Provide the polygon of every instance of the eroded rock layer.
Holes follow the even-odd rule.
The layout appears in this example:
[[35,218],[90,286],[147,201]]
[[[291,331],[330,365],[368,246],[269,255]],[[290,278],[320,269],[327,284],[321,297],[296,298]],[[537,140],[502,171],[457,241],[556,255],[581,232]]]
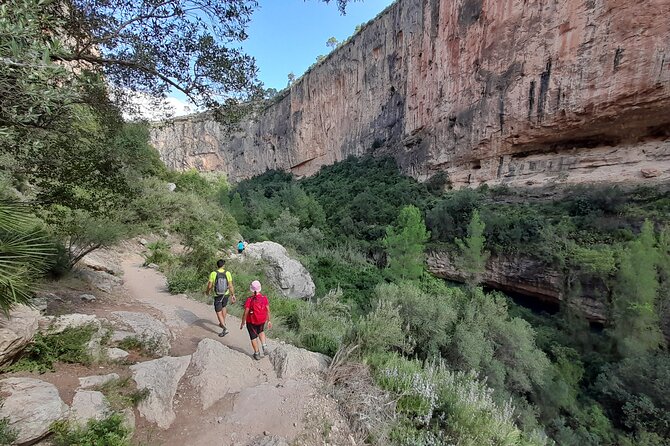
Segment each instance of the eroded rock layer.
[[177,120],[153,130],[153,142],[169,167],[225,171],[234,182],[277,167],[301,175],[311,175],[324,165],[363,153],[392,154],[405,172],[421,180],[446,170],[454,186],[488,184],[538,185],[553,183],[660,181],[670,179],[670,20],[670,0],[549,0],[399,0],[332,54],[291,86],[290,90],[231,137],[205,115]]

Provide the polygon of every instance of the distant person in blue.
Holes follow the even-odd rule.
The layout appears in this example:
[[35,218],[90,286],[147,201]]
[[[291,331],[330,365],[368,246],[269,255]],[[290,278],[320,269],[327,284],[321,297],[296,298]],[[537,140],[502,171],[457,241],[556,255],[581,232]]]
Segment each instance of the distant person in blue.
[[245,242],[242,240],[240,240],[237,246],[238,252],[238,254],[242,254],[245,248]]

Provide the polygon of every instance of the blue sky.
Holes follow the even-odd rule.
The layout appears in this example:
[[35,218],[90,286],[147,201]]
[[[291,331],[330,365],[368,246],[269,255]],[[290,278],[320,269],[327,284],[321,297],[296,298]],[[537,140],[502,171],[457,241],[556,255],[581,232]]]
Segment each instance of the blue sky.
[[373,18],[394,1],[392,0],[374,0],[352,1],[348,4],[346,15],[341,15],[334,0],[327,4],[318,0],[259,0],[259,10],[254,12],[251,24],[248,30],[249,38],[243,45],[247,53],[256,58],[259,69],[259,77],[266,87],[280,89],[286,87],[288,73],[292,72],[298,77],[306,71],[315,61],[318,55],[327,54],[330,50],[325,44],[331,35],[341,41],[352,35],[356,26]]
[[[319,0],[259,0],[259,7],[254,13],[248,31],[249,38],[242,45],[245,52],[255,58],[259,71],[259,78],[267,88],[284,89],[288,82],[287,74],[292,71],[299,78],[316,60],[317,56],[326,54],[331,50],[326,45],[326,41],[333,36],[339,41],[343,41],[354,33],[356,26],[367,22],[375,17],[395,0],[350,0],[345,16],[340,14],[335,0],[327,4]],[[173,115],[178,116],[191,113],[196,111],[183,94],[174,90],[165,102]],[[155,111],[147,97],[140,96],[134,99],[143,111],[143,116],[148,119],[163,119],[163,111]]]

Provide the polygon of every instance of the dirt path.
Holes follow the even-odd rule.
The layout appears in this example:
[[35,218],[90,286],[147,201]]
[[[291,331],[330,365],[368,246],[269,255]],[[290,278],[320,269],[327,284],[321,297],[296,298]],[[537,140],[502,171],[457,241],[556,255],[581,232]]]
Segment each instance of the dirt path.
[[[140,255],[126,254],[122,261],[124,284],[132,299],[158,310],[163,316],[165,321],[176,336],[171,352],[173,356],[187,355],[193,353],[202,339],[207,337],[221,341],[224,345],[241,352],[248,354],[252,353],[247,332],[239,329],[240,319],[229,315],[226,321],[229,334],[222,338],[217,337],[220,330],[213,306],[198,302],[181,295],[172,295],[167,290],[165,278],[160,272],[142,266],[144,260]],[[240,284],[239,288],[240,299],[236,305],[241,305],[246,294]],[[260,361],[267,366],[267,371],[271,370],[267,361]]]
[[[239,376],[251,376],[259,370],[263,377],[262,384],[253,383],[238,393],[228,395],[204,412],[195,391],[182,382],[175,398],[176,420],[168,430],[161,430],[139,419],[136,441],[152,445],[180,446],[185,445],[250,445],[260,438],[276,436],[298,445],[342,444],[352,445],[348,434],[338,441],[333,438],[326,442],[333,426],[344,426],[334,401],[325,396],[319,380],[308,376],[292,379],[278,379],[267,356],[260,361],[251,360],[251,348],[246,330],[239,330],[240,319],[229,315],[226,323],[230,333],[223,338],[217,337],[220,329],[212,306],[189,299],[185,296],[168,294],[164,276],[157,271],[142,267],[143,258],[135,254],[124,254],[122,260],[124,285],[127,290],[130,305],[140,304],[151,308],[153,314],[159,313],[175,335],[170,354],[174,356],[192,355],[201,339],[210,338],[247,355],[249,360],[240,365]],[[237,284],[239,297],[238,306],[246,294],[244,284]],[[269,339],[270,348],[277,347],[276,343]]]

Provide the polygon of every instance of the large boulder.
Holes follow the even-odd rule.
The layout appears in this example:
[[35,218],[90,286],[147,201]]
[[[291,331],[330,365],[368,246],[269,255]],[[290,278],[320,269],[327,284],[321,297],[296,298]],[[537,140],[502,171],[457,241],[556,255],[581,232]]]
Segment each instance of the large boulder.
[[315,285],[309,273],[302,264],[298,261],[289,257],[285,248],[281,245],[270,241],[248,244],[245,253],[252,258],[264,261],[268,266],[267,273],[270,278],[284,296],[290,298],[312,298],[315,292]]
[[18,305],[10,312],[9,317],[0,314],[0,366],[7,364],[19,353],[20,353],[31,340],[38,330],[40,315],[39,311],[24,305]]
[[119,260],[119,256],[113,251],[106,249],[99,249],[85,255],[79,262],[79,265],[95,271],[101,271],[116,276],[121,276],[123,272],[123,269]]
[[53,422],[66,418],[68,414],[68,407],[60,398],[57,388],[52,384],[32,378],[8,378],[0,381],[0,391],[5,399],[0,409],[0,418],[9,418],[9,427],[17,432],[18,436],[16,444],[20,445],[33,443],[47,435],[50,427]]
[[[190,377],[191,384],[198,390],[203,409],[207,409],[228,393],[236,393],[246,387],[258,385],[263,379],[261,371],[252,367],[252,361],[249,356],[234,350],[213,339],[206,338],[199,342],[196,352],[192,356],[192,373]],[[245,373],[239,372],[246,369]]]
[[75,394],[69,415],[69,419],[80,426],[85,426],[89,420],[101,420],[108,416],[111,412],[110,406],[105,397],[100,391],[78,390]]
[[123,286],[123,280],[119,277],[104,271],[89,269],[85,267],[78,269],[77,274],[85,281],[96,288],[107,293],[112,294],[117,291],[121,291]]
[[129,327],[148,349],[158,356],[163,356],[168,354],[170,350],[173,335],[167,325],[148,314],[134,312],[118,311],[112,313],[118,321],[124,325]]
[[189,366],[191,356],[182,357],[165,357],[131,366],[133,377],[139,390],[149,389],[148,397],[138,404],[139,413],[148,421],[157,424],[160,428],[168,429],[176,417],[173,407],[173,402],[179,382]]
[[330,359],[328,356],[318,353],[313,352],[287,344],[280,344],[272,350],[269,355],[270,360],[279,378],[289,378],[296,377],[302,374],[312,372],[323,372],[329,367]]

